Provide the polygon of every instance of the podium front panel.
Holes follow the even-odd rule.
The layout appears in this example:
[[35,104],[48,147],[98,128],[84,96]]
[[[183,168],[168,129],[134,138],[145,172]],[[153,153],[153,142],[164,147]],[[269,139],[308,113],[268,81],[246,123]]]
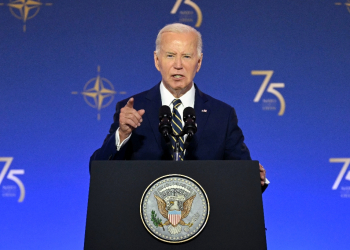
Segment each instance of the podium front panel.
[[[186,161],[182,162],[164,161],[96,161],[92,163],[84,249],[156,249],[161,248],[184,249],[240,249],[259,250],[266,249],[266,241],[259,168],[258,161]],[[171,174],[179,174],[187,176],[193,179],[203,187],[208,197],[210,205],[210,213],[208,222],[204,229],[198,236],[191,240],[183,243],[165,243],[153,237],[145,228],[140,217],[140,202],[145,189],[155,180],[162,176]]]

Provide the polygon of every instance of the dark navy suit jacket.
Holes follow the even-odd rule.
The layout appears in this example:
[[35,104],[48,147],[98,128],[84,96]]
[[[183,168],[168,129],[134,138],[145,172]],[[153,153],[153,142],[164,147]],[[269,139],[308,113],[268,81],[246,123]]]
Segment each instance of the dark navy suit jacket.
[[[250,154],[248,149],[244,143],[244,137],[241,130],[237,124],[238,120],[234,108],[200,91],[195,84],[196,91],[195,94],[195,103],[194,107],[196,114],[196,121],[198,129],[187,149],[184,159],[187,160],[251,160]],[[95,151],[90,159],[90,163],[94,160],[172,160],[171,154],[163,138],[158,130],[159,120],[158,116],[159,108],[162,106],[159,85],[159,84],[150,89],[134,96],[134,110],[145,109],[141,126],[135,129],[132,133],[130,140],[122,147],[120,151],[116,151],[115,138],[115,133],[119,126],[119,119],[120,109],[125,106],[129,98],[119,102],[116,107],[116,112],[114,116],[114,121],[104,142],[101,148]]]

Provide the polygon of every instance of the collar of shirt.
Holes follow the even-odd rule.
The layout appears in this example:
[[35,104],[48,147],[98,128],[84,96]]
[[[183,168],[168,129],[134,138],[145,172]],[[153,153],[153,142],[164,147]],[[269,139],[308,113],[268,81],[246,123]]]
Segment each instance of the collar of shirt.
[[[184,95],[179,98],[180,99],[182,103],[178,108],[178,110],[181,116],[181,120],[182,119],[183,111],[186,107],[190,107],[194,108],[195,96],[195,88],[193,83],[191,89],[184,94]],[[165,105],[169,106],[172,111],[173,106],[172,103],[172,102],[175,98],[176,99],[165,87],[162,81],[160,85],[160,90],[162,105]]]

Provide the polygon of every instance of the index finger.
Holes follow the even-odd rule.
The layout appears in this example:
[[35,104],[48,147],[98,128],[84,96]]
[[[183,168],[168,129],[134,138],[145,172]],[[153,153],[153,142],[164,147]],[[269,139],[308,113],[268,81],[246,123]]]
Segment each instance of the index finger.
[[124,106],[126,107],[133,108],[134,103],[134,99],[132,96],[128,101],[126,105]]

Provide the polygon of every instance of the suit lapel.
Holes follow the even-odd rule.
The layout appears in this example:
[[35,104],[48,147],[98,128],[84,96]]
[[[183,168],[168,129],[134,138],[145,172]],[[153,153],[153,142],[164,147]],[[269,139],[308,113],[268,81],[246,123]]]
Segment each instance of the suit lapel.
[[149,122],[156,140],[160,148],[162,147],[160,131],[159,133],[158,128],[159,120],[158,116],[159,108],[162,106],[159,85],[158,83],[156,86],[149,90],[146,96],[146,99],[145,114]]
[[209,105],[207,97],[200,91],[196,85],[195,86],[196,90],[195,97],[195,103],[194,107],[196,116],[197,132],[194,136],[192,141],[189,146],[187,152],[185,156],[185,160],[187,155],[191,158],[193,158],[189,156],[194,152],[196,152],[196,149],[207,122],[211,111]]

